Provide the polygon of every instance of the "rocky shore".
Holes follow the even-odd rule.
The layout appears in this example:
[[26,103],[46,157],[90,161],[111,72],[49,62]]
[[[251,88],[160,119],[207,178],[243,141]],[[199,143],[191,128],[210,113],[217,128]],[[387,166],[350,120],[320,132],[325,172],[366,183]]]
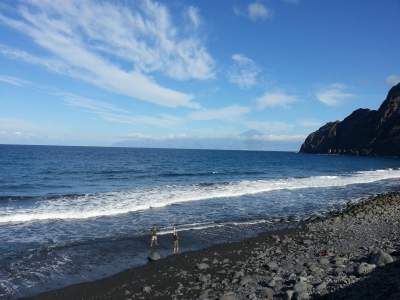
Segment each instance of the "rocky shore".
[[241,242],[218,245],[204,250],[172,256],[152,262],[144,266],[132,269],[102,280],[71,286],[63,289],[42,294],[29,299],[205,299],[219,299],[223,300],[244,299],[400,299],[400,193],[389,193],[370,198],[325,218],[311,217],[294,229],[265,234]]

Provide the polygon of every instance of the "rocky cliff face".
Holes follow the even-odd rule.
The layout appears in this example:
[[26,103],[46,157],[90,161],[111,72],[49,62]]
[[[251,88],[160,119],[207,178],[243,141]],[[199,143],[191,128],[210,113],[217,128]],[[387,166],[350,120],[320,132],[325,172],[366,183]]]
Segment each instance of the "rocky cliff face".
[[330,122],[308,136],[301,147],[300,152],[307,153],[323,153],[342,154],[365,155],[400,155],[400,83],[390,89],[390,91],[378,110],[360,109],[356,110],[342,121]]

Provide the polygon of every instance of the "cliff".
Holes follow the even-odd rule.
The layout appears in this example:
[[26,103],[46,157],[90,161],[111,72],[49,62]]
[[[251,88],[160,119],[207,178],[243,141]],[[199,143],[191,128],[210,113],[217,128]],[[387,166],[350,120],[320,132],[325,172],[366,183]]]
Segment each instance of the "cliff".
[[400,83],[391,88],[386,98],[378,110],[360,109],[356,110],[342,121],[331,122],[326,124],[319,129],[308,136],[301,147],[300,152],[307,153],[325,153],[342,154],[365,155],[400,155]]

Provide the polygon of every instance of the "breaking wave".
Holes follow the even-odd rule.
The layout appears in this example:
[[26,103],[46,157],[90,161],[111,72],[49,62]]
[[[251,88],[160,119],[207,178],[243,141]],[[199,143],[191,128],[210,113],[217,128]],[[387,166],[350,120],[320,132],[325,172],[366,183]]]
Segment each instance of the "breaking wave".
[[266,180],[244,180],[235,182],[215,183],[205,183],[189,185],[168,185],[155,188],[139,189],[128,191],[92,194],[77,196],[71,201],[70,197],[65,196],[53,199],[44,199],[32,201],[24,201],[23,205],[14,205],[12,204],[0,213],[0,223],[36,221],[58,219],[83,219],[110,216],[165,206],[178,203],[218,198],[229,198],[280,190],[289,190],[309,188],[322,188],[346,186],[348,185],[369,183],[382,180],[400,178],[400,170],[396,169],[383,169],[385,170],[364,171],[334,176],[314,176],[302,178],[293,178]]

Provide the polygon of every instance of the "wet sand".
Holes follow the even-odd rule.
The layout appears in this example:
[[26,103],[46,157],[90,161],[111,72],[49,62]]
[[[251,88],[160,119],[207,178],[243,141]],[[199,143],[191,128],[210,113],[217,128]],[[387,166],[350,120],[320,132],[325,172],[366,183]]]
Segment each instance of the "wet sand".
[[88,283],[78,284],[25,299],[190,299],[384,299],[400,299],[400,193],[389,193],[367,199],[357,204],[351,205],[342,211],[323,218],[311,217],[296,228],[262,234],[257,237],[238,242],[221,244],[203,250],[174,255],[117,274],[111,277]]

